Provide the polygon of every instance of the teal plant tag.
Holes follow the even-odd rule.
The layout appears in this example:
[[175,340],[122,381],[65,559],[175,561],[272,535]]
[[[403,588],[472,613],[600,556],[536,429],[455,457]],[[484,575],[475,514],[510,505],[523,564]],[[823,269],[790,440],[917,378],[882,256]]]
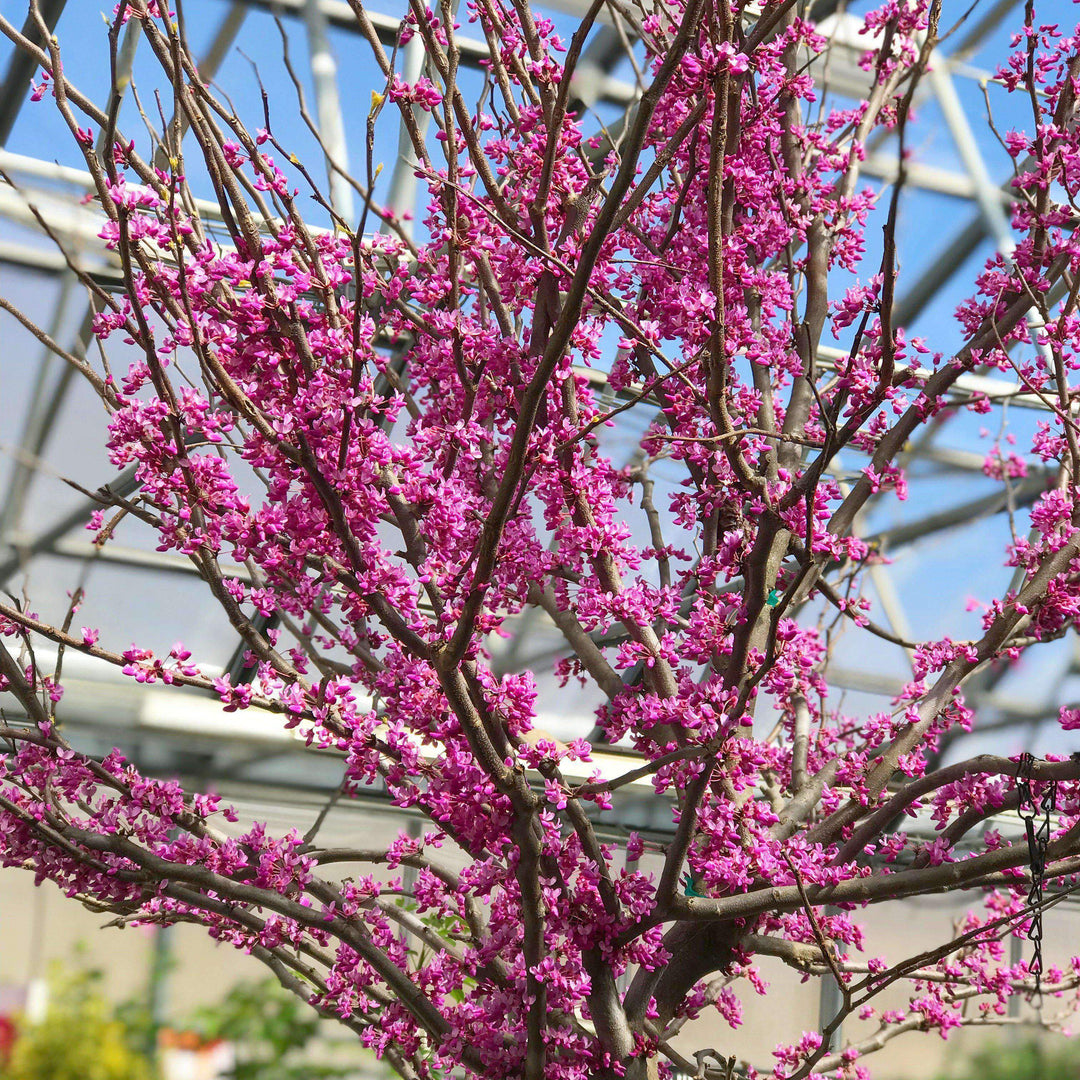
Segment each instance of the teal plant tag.
[[684,886],[684,895],[689,897],[706,898],[705,894],[697,891],[691,874],[688,872],[683,875],[682,882]]

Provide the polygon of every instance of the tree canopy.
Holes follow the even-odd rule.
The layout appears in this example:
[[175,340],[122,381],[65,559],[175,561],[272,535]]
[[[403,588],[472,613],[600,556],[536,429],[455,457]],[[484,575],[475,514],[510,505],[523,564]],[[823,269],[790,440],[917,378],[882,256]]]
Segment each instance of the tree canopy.
[[[208,673],[181,643],[166,655],[108,640],[75,619],[0,600],[1,686],[19,703],[0,724],[0,858],[125,921],[193,921],[266,963],[285,985],[350,1028],[409,1080],[464,1070],[473,1077],[578,1080],[695,1069],[671,1041],[685,1022],[707,1010],[737,1026],[740,992],[764,992],[754,957],[768,954],[841,986],[836,1020],[748,1067],[752,1077],[868,1076],[863,1057],[898,1033],[997,1022],[1013,995],[1074,992],[1080,973],[1006,961],[1002,940],[1037,930],[1050,885],[1066,891],[1080,866],[1080,761],[985,755],[942,762],[942,748],[980,721],[965,701],[965,682],[1070,633],[1080,606],[1080,449],[1076,421],[1080,45],[1028,5],[993,87],[1026,105],[1027,127],[1002,134],[1014,164],[1011,248],[983,266],[956,311],[958,348],[940,349],[897,326],[897,235],[913,103],[948,27],[940,0],[891,0],[862,15],[864,98],[822,107],[817,83],[831,45],[795,0],[593,0],[567,40],[524,0],[414,1],[389,42],[361,0],[350,0],[375,78],[367,131],[397,114],[428,204],[418,228],[378,198],[371,146],[357,178],[326,154],[362,210],[350,220],[264,117],[243,117],[200,74],[176,19],[154,0],[122,0],[99,47],[112,57],[112,102],[102,110],[65,75],[63,42],[0,20],[0,30],[36,61],[35,109],[58,109],[93,178],[92,202],[121,279],[110,285],[64,252],[92,304],[96,352],[70,353],[6,300],[3,306],[92,386],[106,409],[110,461],[134,475],[134,492],[100,488],[92,528],[101,546],[134,520],[191,562],[246,648],[246,673]],[[134,679],[216,693],[226,711],[263,709],[343,765],[345,798],[378,784],[426,827],[382,849],[320,847],[317,830],[274,835],[261,824],[233,828],[220,798],[142,774],[117,752],[96,760],[69,744],[63,730],[62,672],[34,652],[45,643],[117,666]],[[964,377],[1005,372],[1045,407],[1028,445],[987,455],[988,473],[1007,478],[1036,465],[1048,478],[1001,557],[1015,584],[986,597],[978,636],[910,641],[878,622],[862,581],[880,557],[857,527],[868,506],[907,496],[906,447],[957,414],[991,407]],[[966,888],[974,908],[954,939],[916,957],[861,957],[860,907]],[[596,692],[590,736],[560,742],[537,719],[559,705],[532,666],[503,664],[499,638],[519,633],[529,611],[561,635],[556,675]],[[620,129],[598,129],[574,93],[574,74],[599,18],[622,26],[641,88]],[[829,687],[829,656],[842,631],[909,656],[911,676],[890,709],[852,712]],[[136,19],[162,85],[138,104],[146,128],[121,130],[116,56],[126,22]],[[634,833],[618,852],[598,823],[631,783],[670,803],[674,826],[661,846]],[[896,150],[896,181],[881,193],[859,175],[866,149],[887,136]],[[604,438],[631,415],[642,418],[631,461],[616,461]],[[481,80],[463,78],[459,22],[486,44]],[[1018,809],[1034,816],[1030,840],[985,828],[994,815]],[[615,776],[592,772],[591,756],[616,743],[635,754]],[[877,1022],[869,1035],[837,1048],[831,1037],[848,1015]],[[897,823],[922,807],[938,828],[932,843],[909,836]],[[902,982],[911,986],[906,1008],[878,1008],[877,994]],[[398,53],[416,40],[423,50],[421,74],[405,77]],[[700,1051],[698,1067],[722,1076],[724,1047]]]

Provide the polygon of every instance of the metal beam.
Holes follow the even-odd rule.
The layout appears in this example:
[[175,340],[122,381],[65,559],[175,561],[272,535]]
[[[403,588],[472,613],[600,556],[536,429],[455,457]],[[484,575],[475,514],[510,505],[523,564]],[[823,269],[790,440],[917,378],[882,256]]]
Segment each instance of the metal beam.
[[[18,455],[3,503],[0,507],[0,539],[6,539],[10,531],[18,528],[27,497],[37,471],[39,460],[73,381],[74,369],[65,361],[49,393],[47,388],[50,373],[60,359],[47,347],[43,347],[37,377],[19,441]],[[53,341],[58,340],[67,309],[67,301],[75,281],[74,275],[66,273],[61,286],[61,291],[48,332]],[[82,360],[92,334],[93,306],[89,305],[70,352]]]
[[319,132],[325,151],[330,203],[334,210],[350,225],[354,222],[353,188],[340,170],[348,172],[348,152],[337,80],[337,66],[330,44],[327,28],[327,19],[319,0],[306,0],[303,11],[308,40],[309,60],[315,92]]
[[[0,146],[6,145],[15,122],[28,95],[29,85],[34,74],[36,65],[32,57],[16,47],[11,57],[3,82],[0,86]],[[65,4],[65,0],[39,0],[40,13],[50,33],[54,31]],[[37,21],[29,13],[22,28],[22,34],[39,46],[44,44]]]
[[[951,55],[954,60],[963,60],[973,55],[988,35],[999,26],[1007,14],[1018,6],[1018,0],[996,0],[960,40],[956,45]],[[963,17],[966,21],[967,14]]]
[[[70,511],[25,544],[0,560],[0,585],[2,585],[32,557],[49,551],[57,540],[85,523],[93,511],[103,505],[93,500],[86,500],[75,509]],[[111,493],[125,497],[133,493],[140,485],[136,477],[136,466],[130,466],[110,482],[97,490],[103,494]]]
[[[171,551],[143,550],[111,541],[101,548],[89,541],[68,537],[60,537],[52,542],[46,551],[40,552],[55,558],[82,561],[94,560],[106,564],[129,567],[136,570],[190,577],[199,576],[199,570],[188,557]],[[5,546],[12,555],[30,549],[35,542],[35,536],[18,530],[7,538]],[[222,574],[250,584],[251,576],[247,568],[237,564],[224,562],[219,564]]]
[[[360,33],[356,18],[348,3],[343,0],[315,0],[328,26],[354,33]],[[609,103],[624,106],[636,99],[637,89],[632,84],[608,77],[601,84],[599,99]],[[368,8],[367,14],[383,44],[392,48],[397,43],[401,27],[401,19]],[[474,67],[489,57],[489,51],[485,41],[455,34],[455,44],[459,50],[461,62]],[[308,0],[244,0],[249,6],[269,11],[276,15],[302,17]],[[610,22],[610,15],[603,9],[597,19],[599,23]],[[578,5],[574,9],[583,15],[586,7]]]
[[1047,471],[1038,470],[1017,481],[1010,492],[1000,490],[973,500],[953,506],[910,523],[896,526],[865,537],[866,542],[884,551],[910,544],[932,533],[939,532],[1000,513],[1011,507],[1018,509],[1031,505],[1050,485],[1053,476]]

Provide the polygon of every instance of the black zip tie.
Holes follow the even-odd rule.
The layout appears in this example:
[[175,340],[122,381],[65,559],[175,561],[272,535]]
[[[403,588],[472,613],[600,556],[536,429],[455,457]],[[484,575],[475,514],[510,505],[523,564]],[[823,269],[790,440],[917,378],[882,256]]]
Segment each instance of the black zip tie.
[[[1031,880],[1027,901],[1031,912],[1028,933],[1033,949],[1028,971],[1034,976],[1033,1005],[1041,1009],[1042,1001],[1041,979],[1043,971],[1042,945],[1043,933],[1042,913],[1045,869],[1047,860],[1046,854],[1051,832],[1051,815],[1056,809],[1057,781],[1047,781],[1037,802],[1031,784],[1035,757],[1026,751],[1020,758],[1017,776],[1018,814],[1024,822],[1028,845]],[[1036,826],[1036,819],[1041,813],[1041,819]]]

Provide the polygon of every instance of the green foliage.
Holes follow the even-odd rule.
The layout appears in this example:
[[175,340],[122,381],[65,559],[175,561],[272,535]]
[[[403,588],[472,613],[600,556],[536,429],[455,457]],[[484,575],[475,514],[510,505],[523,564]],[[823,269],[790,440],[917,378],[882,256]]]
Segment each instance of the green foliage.
[[65,971],[54,965],[49,977],[49,1003],[45,1016],[37,1023],[22,1023],[9,1063],[2,1073],[3,1080],[154,1080],[154,1070],[150,1060],[135,1048],[135,1036],[100,991],[101,973],[83,968]]
[[[140,998],[115,1007],[101,992],[102,972],[82,966],[66,969],[55,963],[50,972],[48,1009],[41,1022],[21,1025],[8,1067],[0,1066],[0,1080],[158,1080],[152,1055],[145,1051],[156,1043],[157,1026],[148,1003]],[[236,984],[217,1005],[201,1007],[184,1024],[206,1041],[225,1040],[234,1045],[236,1063],[228,1075],[234,1080],[341,1080],[356,1074],[355,1048],[344,1066],[310,1059],[322,1023],[309,1006],[271,979]]]
[[1058,1039],[1029,1039],[1022,1042],[997,1042],[978,1051],[965,1060],[961,1070],[948,1073],[949,1080],[1075,1080],[1080,1074],[1080,1050],[1072,1042]]
[[231,1042],[235,1047],[236,1063],[230,1075],[234,1080],[335,1080],[353,1075],[356,1061],[346,1067],[313,1063],[307,1053],[302,1054],[317,1035],[320,1022],[310,1007],[271,978],[263,981],[241,983],[233,987],[217,1005],[199,1009],[192,1018],[191,1025],[206,1040],[222,1039]]

